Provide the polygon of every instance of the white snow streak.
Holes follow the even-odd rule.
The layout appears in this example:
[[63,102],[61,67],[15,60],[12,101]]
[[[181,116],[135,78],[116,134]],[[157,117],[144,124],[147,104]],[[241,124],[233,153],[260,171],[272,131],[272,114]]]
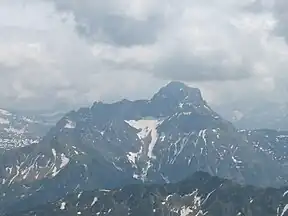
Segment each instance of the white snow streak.
[[78,200],[80,198],[83,192],[80,192],[77,196]]
[[280,216],[284,216],[286,212],[288,209],[288,205],[287,203],[283,210]]
[[205,147],[207,145],[206,134],[207,129],[203,130],[200,130],[199,135],[198,134],[199,138],[201,136],[205,144]]
[[60,169],[64,168],[65,166],[69,163],[70,159],[66,157],[66,156],[63,152],[61,155],[61,160]]
[[234,163],[241,164],[243,162],[238,160],[233,156],[232,157],[232,161],[233,159]]
[[137,134],[139,138],[143,143],[143,139],[148,138],[150,135],[151,140],[149,144],[148,142],[148,152],[147,154],[149,158],[155,158],[155,156],[153,154],[153,148],[154,148],[159,136],[157,131],[157,127],[163,122],[161,121],[153,119],[151,120],[142,119],[142,120],[135,121],[137,120],[130,120],[124,121],[127,123],[132,127],[140,131]]
[[169,184],[167,183],[170,183],[169,179],[166,175],[165,177],[162,173],[160,174],[162,178],[165,182],[165,183]]
[[115,164],[115,162],[112,162],[113,166],[119,171],[123,172],[123,169]]
[[92,201],[91,206],[94,206],[95,204],[98,200],[98,198],[96,197],[94,197],[93,202]]
[[56,157],[56,151],[53,147],[52,152],[53,155],[55,159]]
[[57,170],[57,168],[55,165],[52,171],[52,176],[54,177],[58,175],[58,173],[62,170]]

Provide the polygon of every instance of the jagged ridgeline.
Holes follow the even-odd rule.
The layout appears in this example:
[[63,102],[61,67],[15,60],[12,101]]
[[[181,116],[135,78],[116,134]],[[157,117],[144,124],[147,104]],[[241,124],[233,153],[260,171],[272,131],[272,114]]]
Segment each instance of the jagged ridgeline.
[[199,89],[189,87],[179,82],[172,82],[162,88],[149,100],[142,100],[134,101],[124,100],[113,104],[95,103],[90,107],[80,109],[67,114],[37,143],[21,148],[15,148],[4,152],[0,158],[0,188],[1,192],[0,201],[1,211],[6,212],[16,208],[20,210],[30,208],[60,199],[71,193],[99,189],[111,189],[130,184],[154,183],[152,184],[176,183],[197,171],[204,171],[212,175],[230,179],[240,184],[249,184],[264,187],[274,186],[279,187],[287,185],[288,175],[288,133],[279,131],[257,130],[253,131],[247,130],[238,131],[235,127],[212,110],[203,98]]
[[198,172],[180,183],[173,183],[162,185],[144,185],[142,184],[126,186],[122,188],[111,190],[99,190],[68,195],[60,200],[36,208],[21,212],[17,212],[7,216],[64,216],[77,215],[88,216],[95,215],[102,216],[106,215],[113,216],[165,216],[169,215],[178,216],[266,216],[288,216],[288,188],[284,189],[276,189],[270,188],[266,189],[262,189],[251,186],[243,186],[217,177],[213,177],[206,173]]

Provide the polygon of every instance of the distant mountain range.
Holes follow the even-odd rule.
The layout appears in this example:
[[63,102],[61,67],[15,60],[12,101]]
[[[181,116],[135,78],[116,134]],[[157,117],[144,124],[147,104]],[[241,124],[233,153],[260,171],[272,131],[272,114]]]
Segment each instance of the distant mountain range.
[[141,100],[135,101],[123,100],[112,104],[96,103],[92,106],[68,113],[51,128],[41,140],[24,147],[5,150],[0,159],[0,212],[5,213],[15,209],[22,210],[28,209],[63,198],[70,194],[97,189],[109,189],[122,187],[128,184],[138,184],[142,183],[155,184],[175,183],[198,171],[203,171],[213,175],[232,180],[242,185],[247,184],[264,187],[272,186],[274,187],[287,186],[288,180],[288,132],[272,130],[239,130],[231,123],[213,111],[203,98],[199,89],[189,87],[179,82],[172,82],[162,88],[149,100]]
[[10,111],[4,109],[0,109],[0,152],[6,150],[14,148],[26,146],[31,144],[38,143],[41,137],[45,135],[49,130],[53,126],[62,118],[63,114],[52,113],[51,115],[47,114],[39,114],[35,115],[22,112]]
[[208,175],[207,173],[197,172],[187,179],[174,184],[154,185],[145,185],[141,184],[125,186],[126,187],[110,190],[82,191],[78,193],[66,196],[60,200],[43,205],[36,208],[21,212],[12,213],[7,216],[67,216],[76,215],[89,216],[93,215],[102,216],[166,216],[170,215],[177,216],[271,216],[288,216],[288,188],[276,189],[271,188],[263,189],[250,186],[242,186],[233,182]]
[[231,102],[227,101],[227,102],[220,105],[213,107],[221,116],[230,121],[239,129],[261,129],[259,128],[265,129],[284,130],[288,130],[288,103],[281,102],[275,102],[260,100],[256,100],[252,101],[245,101]]

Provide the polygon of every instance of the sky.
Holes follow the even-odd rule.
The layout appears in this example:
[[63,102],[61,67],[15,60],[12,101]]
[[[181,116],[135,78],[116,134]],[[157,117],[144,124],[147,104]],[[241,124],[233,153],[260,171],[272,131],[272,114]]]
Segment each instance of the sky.
[[149,98],[162,86],[172,80],[182,81],[194,87],[199,87],[202,91],[205,99],[211,104],[223,104],[229,101],[266,99],[287,102],[288,70],[288,0],[136,0],[0,0],[0,106],[5,108],[24,109],[53,109],[83,106],[99,101],[111,102],[125,98],[132,99]]

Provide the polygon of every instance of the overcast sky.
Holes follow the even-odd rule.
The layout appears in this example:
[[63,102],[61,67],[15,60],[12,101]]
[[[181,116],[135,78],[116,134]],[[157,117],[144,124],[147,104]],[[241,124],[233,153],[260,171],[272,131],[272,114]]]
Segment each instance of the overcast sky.
[[75,107],[92,103],[97,100],[112,101],[124,98],[132,99],[149,97],[161,86],[171,80],[182,80],[195,87],[200,87],[206,100],[214,104],[236,99],[267,98],[278,100],[288,100],[287,88],[288,82],[288,0],[282,0],[132,0],[0,0],[0,106],[27,109],[45,109],[61,107]]

